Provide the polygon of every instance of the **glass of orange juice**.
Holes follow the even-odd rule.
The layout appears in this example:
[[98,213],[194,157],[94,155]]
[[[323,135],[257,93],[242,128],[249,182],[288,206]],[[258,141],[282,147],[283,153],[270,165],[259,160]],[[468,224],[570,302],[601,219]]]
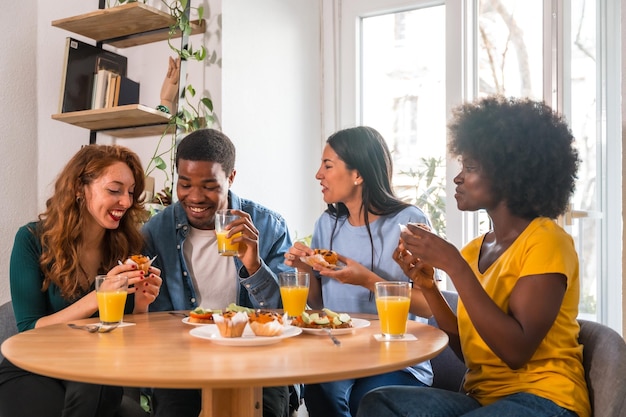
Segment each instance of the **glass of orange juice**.
[[375,297],[380,323],[382,334],[385,339],[396,339],[403,338],[406,331],[406,326],[410,305],[411,285],[409,282],[391,281],[385,281],[375,283]]
[[218,253],[223,256],[237,256],[239,249],[239,243],[233,243],[232,239],[236,237],[241,236],[241,232],[236,233],[227,238],[229,231],[225,229],[226,226],[240,217],[232,212],[231,210],[218,210],[215,215],[215,230],[217,239]]
[[95,284],[99,313],[100,321],[102,325],[116,325],[121,324],[124,314],[124,309],[127,296],[128,278],[123,275],[98,275],[96,277]]
[[284,311],[287,313],[288,317],[295,317],[300,316],[305,309],[309,290],[309,274],[305,272],[296,271],[292,272],[283,272],[279,273],[279,282],[280,290]]

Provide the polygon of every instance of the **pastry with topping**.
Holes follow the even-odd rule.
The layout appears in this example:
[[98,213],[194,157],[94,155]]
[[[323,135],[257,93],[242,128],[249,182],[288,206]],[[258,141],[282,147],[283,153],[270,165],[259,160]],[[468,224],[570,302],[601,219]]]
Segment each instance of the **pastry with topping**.
[[227,311],[221,314],[214,314],[213,319],[219,330],[221,336],[225,338],[232,338],[241,337],[248,322],[248,313]]
[[279,313],[266,310],[259,310],[248,314],[250,327],[256,336],[277,336],[282,334],[284,328],[283,323],[283,318]]

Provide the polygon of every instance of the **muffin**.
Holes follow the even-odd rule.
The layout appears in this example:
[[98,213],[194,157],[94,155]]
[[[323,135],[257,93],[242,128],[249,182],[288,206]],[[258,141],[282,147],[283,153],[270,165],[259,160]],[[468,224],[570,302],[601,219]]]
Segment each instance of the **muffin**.
[[225,338],[232,338],[241,337],[248,321],[248,315],[244,312],[239,312],[227,311],[222,314],[214,314],[213,319],[219,330],[221,336]]
[[279,314],[275,312],[264,310],[260,310],[248,314],[250,327],[256,336],[277,336],[283,333],[283,317]]
[[322,259],[330,265],[335,266],[337,265],[338,259],[338,254],[332,250],[315,248],[314,251],[316,255],[321,255]]
[[151,266],[152,260],[146,256],[144,255],[138,254],[140,255],[132,255],[124,262],[127,264],[135,264],[139,270],[143,270],[147,274],[150,266]]

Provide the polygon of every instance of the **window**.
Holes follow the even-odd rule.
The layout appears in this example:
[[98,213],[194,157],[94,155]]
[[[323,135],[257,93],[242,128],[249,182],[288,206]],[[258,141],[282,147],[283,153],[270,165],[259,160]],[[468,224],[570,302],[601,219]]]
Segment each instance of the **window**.
[[450,109],[465,100],[497,92],[509,96],[525,96],[544,100],[568,119],[582,160],[576,192],[572,200],[572,210],[561,221],[576,242],[580,260],[581,282],[580,316],[607,324],[621,332],[621,199],[608,196],[607,188],[621,189],[621,141],[619,59],[606,51],[620,50],[619,31],[620,2],[612,0],[452,0],[444,1],[408,0],[342,0],[336,11],[340,22],[334,60],[338,61],[336,77],[340,91],[335,126],[366,124],[378,129],[387,140],[394,156],[395,171],[394,182],[400,195],[426,208],[433,220],[441,221],[437,229],[459,247],[489,227],[487,215],[459,213],[451,197],[452,179],[459,167],[445,152],[446,119]]

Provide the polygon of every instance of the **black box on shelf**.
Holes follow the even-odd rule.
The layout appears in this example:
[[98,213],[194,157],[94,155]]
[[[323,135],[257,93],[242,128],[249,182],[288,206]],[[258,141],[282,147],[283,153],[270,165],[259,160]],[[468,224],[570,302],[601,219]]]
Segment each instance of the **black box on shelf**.
[[122,76],[126,76],[127,64],[127,58],[123,56],[76,39],[68,37],[66,42],[64,66],[62,74],[61,90],[59,108],[59,113],[73,112],[92,108],[92,103],[94,92],[94,76],[102,69]]
[[119,92],[118,99],[116,105],[120,106],[130,104],[139,104],[140,84],[130,79],[125,76],[121,76],[119,80],[120,80]]

